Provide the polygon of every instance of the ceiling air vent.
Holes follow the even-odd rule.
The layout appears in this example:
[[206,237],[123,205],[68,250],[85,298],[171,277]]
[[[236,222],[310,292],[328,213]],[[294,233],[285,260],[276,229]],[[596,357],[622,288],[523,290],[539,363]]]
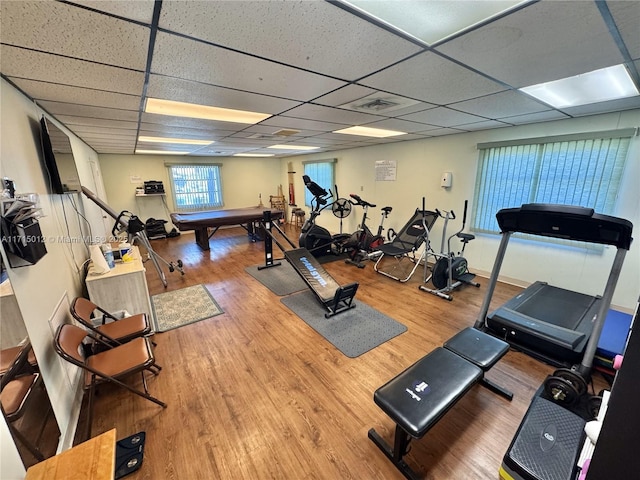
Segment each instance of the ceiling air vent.
[[286,137],[294,135],[300,133],[300,131],[299,130],[291,129],[282,129],[277,131],[272,135],[274,135],[284,137]]
[[255,133],[257,134],[253,134],[246,138],[253,139],[259,139],[270,140],[275,139],[278,137],[276,135],[272,134],[267,134]]
[[340,105],[339,108],[369,113],[386,112],[400,109],[417,104],[420,102],[408,98],[379,93],[374,94],[367,96],[346,104]]

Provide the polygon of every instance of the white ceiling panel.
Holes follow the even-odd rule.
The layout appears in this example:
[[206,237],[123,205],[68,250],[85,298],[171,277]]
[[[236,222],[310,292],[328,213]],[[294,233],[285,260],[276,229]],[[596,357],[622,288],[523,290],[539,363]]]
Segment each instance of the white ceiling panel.
[[[420,51],[420,47],[405,41],[389,32],[353,15],[345,15],[344,11],[327,2],[317,1],[284,2],[278,1],[190,1],[190,8],[185,10],[183,1],[164,0],[159,24],[160,28],[184,34],[264,58],[343,79],[354,80],[398,61]],[[212,17],[216,20],[216,28],[211,28]]]
[[149,24],[152,22],[153,12],[155,1],[151,0],[73,0],[73,3],[121,17]]
[[451,108],[462,111],[494,119],[504,117],[512,116],[518,114],[532,113],[544,111],[549,109],[549,107],[520,93],[512,91],[507,91],[491,95],[462,102],[451,104]]
[[6,76],[54,83],[127,94],[141,95],[144,81],[144,73],[55,55],[18,48],[2,44],[0,51],[2,73]]
[[87,10],[50,1],[21,1],[1,1],[1,26],[3,39],[10,38],[10,43],[36,50],[63,55],[105,64],[119,66],[144,71],[147,57],[150,33],[149,28]]
[[423,123],[443,127],[449,127],[461,124],[468,124],[482,121],[487,119],[474,115],[461,112],[444,107],[440,107],[411,114],[401,117],[401,119]]
[[543,1],[529,6],[469,33],[437,47],[437,50],[494,78],[517,88],[567,77],[621,63],[623,59],[598,9],[596,2],[554,1]]
[[[437,3],[443,16],[462,9],[473,18],[482,18],[489,3],[501,10],[502,1],[431,1],[397,0],[386,5],[357,1],[362,7],[393,9],[385,24],[341,1],[267,0],[235,1],[122,0],[0,1],[0,74],[100,153],[130,153],[139,135],[210,139],[217,141],[211,149],[198,149],[196,155],[222,156],[238,151],[257,150],[288,157],[306,152],[266,150],[265,143],[307,143],[322,147],[314,152],[406,141],[421,138],[633,109],[640,109],[640,96],[563,110],[547,106],[517,92],[518,87],[548,79],[562,78],[632,59],[626,66],[635,82],[640,82],[640,1],[612,0],[602,2],[563,0],[530,1],[460,31],[430,50],[424,43],[399,30],[416,20],[423,29],[421,9]],[[270,114],[270,118],[253,125],[150,114],[140,111],[149,97]],[[360,124],[410,133],[386,139],[332,134],[336,130]],[[275,136],[280,128],[298,131],[290,136]],[[439,28],[445,21],[435,16]],[[507,0],[506,8],[518,0]]]
[[356,125],[382,120],[385,117],[363,113],[311,104],[304,104],[304,105],[294,108],[286,112],[286,116],[291,117],[323,121],[333,123],[338,123]]
[[173,35],[159,33],[156,39],[152,65],[152,72],[220,86],[297,100],[308,100],[326,93],[344,85],[344,83],[327,77],[274,63]]
[[627,49],[632,59],[640,59],[640,2],[635,0],[629,1],[619,1],[607,2],[607,5],[619,31]]
[[373,88],[390,92],[431,103],[444,105],[457,101],[469,99],[505,90],[505,87],[434,53],[426,52],[366,78],[357,83]]
[[137,111],[140,105],[140,97],[135,95],[122,94],[84,88],[37,81],[14,78],[13,81],[19,88],[30,93],[33,99],[38,100],[48,100],[66,103],[76,103],[82,105],[98,106]]
[[196,103],[224,108],[255,111],[256,112],[276,114],[300,105],[300,102],[269,96],[251,93],[229,88],[224,88],[202,83],[175,78],[152,74],[149,79],[147,96],[153,98],[168,99],[190,103]]
[[122,120],[134,123],[138,121],[138,112],[130,110],[122,110],[110,108],[72,104],[48,101],[42,101],[38,103],[46,110],[54,115],[66,116],[87,117],[99,119]]

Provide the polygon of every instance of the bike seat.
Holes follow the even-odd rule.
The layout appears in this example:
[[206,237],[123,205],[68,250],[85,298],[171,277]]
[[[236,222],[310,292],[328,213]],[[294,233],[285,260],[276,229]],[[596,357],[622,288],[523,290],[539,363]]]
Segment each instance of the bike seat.
[[464,243],[467,243],[474,239],[475,239],[475,235],[467,233],[458,233],[456,236],[461,239]]
[[392,211],[392,207],[388,206],[384,207],[381,210],[386,214],[390,213]]

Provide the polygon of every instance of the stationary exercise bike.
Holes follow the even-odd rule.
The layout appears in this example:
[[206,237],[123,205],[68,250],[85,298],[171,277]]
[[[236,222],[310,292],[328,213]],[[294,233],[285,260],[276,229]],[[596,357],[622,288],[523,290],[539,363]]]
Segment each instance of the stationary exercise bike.
[[371,258],[377,256],[376,250],[385,242],[382,233],[384,229],[383,225],[384,221],[392,210],[392,207],[387,206],[382,208],[381,221],[376,234],[373,234],[366,224],[368,208],[370,207],[374,208],[377,206],[364,200],[359,196],[355,194],[350,194],[351,199],[348,201],[354,205],[363,207],[363,218],[358,230],[351,235],[349,240],[346,244],[346,249],[350,249],[349,258],[345,260],[345,263],[355,265],[359,268],[364,268],[363,261]]
[[299,238],[299,246],[307,249],[314,257],[318,257],[332,254],[337,255],[344,251],[344,246],[352,235],[341,233],[333,235],[324,227],[317,225],[316,219],[324,209],[331,207],[334,215],[341,219],[347,217],[351,211],[351,204],[345,199],[338,198],[337,187],[335,195],[336,201],[329,201],[334,198],[333,192],[329,192],[319,185],[311,180],[309,176],[304,175],[303,179],[305,186],[313,196],[311,203],[312,208],[309,217],[303,224]]
[[[433,254],[438,258],[433,266],[431,275],[423,281],[426,284],[430,280],[435,289],[431,289],[422,284],[418,288],[421,290],[432,294],[452,302],[453,298],[449,293],[463,284],[471,285],[477,288],[481,285],[473,281],[475,274],[469,272],[467,260],[463,256],[466,245],[476,237],[472,234],[466,233],[462,233],[466,224],[468,201],[465,200],[462,225],[459,231],[447,238],[447,250],[445,254],[444,249],[444,241],[446,237],[446,231],[449,220],[455,220],[456,216],[453,211],[444,211],[444,214],[436,208],[436,212],[440,217],[444,218],[444,224],[442,237],[441,250],[440,254]],[[451,249],[451,239],[457,237],[462,243],[462,250],[456,255]]]

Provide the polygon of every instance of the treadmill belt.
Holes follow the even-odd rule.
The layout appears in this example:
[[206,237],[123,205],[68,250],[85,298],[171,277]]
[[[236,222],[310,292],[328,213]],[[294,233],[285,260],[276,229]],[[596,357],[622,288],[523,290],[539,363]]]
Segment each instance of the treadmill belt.
[[597,298],[584,294],[563,289],[549,285],[545,285],[532,296],[527,299],[519,306],[513,310],[521,314],[572,330],[576,329],[583,318]]

